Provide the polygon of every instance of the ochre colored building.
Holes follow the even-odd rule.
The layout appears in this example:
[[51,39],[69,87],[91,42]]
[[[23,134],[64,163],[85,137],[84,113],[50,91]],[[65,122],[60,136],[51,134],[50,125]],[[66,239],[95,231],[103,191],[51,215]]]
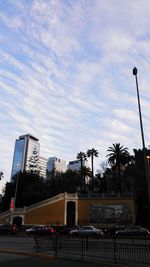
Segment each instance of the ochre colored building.
[[27,225],[39,224],[60,225],[81,225],[90,224],[98,226],[103,227],[117,223],[135,223],[137,211],[136,202],[133,198],[129,197],[124,198],[118,197],[119,198],[109,197],[105,198],[105,196],[101,197],[97,196],[90,197],[90,195],[83,195],[79,197],[77,193],[73,194],[63,193],[53,197],[45,200],[35,204],[28,207],[13,209],[0,214],[0,224],[11,224],[16,222],[16,219],[20,221],[20,224]]

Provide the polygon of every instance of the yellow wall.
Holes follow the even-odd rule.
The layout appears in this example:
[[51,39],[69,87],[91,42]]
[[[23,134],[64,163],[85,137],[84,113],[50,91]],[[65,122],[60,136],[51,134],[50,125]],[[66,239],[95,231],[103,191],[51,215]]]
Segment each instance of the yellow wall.
[[8,215],[2,218],[0,218],[0,224],[10,224],[10,215]]
[[[24,216],[24,224],[43,224],[60,225],[64,225],[64,221],[66,215],[65,210],[65,198],[52,202],[49,203],[51,204],[47,204],[40,207],[41,204],[39,202],[39,208],[38,205],[34,207],[36,208],[31,207],[27,208],[25,213]],[[137,202],[132,199],[123,199],[120,198],[116,199],[79,199],[77,200],[78,204],[77,214],[78,222],[76,222],[80,225],[87,224],[89,223],[89,216],[90,206],[91,204],[110,205],[127,205],[131,208],[132,214],[132,223],[135,223],[137,210],[136,203]],[[7,213],[6,216],[0,218],[0,224],[4,224],[8,223],[9,225],[10,217]],[[70,201],[70,199],[67,200]],[[72,201],[74,201],[73,198]],[[19,214],[16,215],[19,216]]]
[[64,224],[64,200],[65,199],[61,200],[39,208],[34,209],[36,210],[27,211],[25,218],[25,224],[51,224],[60,225]]
[[89,221],[89,215],[90,205],[92,204],[109,205],[127,205],[131,208],[132,214],[132,221],[133,225],[135,223],[137,210],[136,203],[133,199],[79,199],[78,202],[78,224],[82,224],[80,225],[87,224]]

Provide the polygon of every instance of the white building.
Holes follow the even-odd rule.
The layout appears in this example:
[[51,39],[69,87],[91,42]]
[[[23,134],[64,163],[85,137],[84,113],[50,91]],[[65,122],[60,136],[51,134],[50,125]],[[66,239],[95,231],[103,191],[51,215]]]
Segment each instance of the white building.
[[58,157],[50,157],[47,163],[47,168],[48,172],[52,172],[53,171],[57,172],[62,173],[66,172],[67,169],[66,162],[65,160],[57,158]]
[[39,166],[40,176],[42,176],[45,180],[46,178],[46,172],[48,159],[41,156],[39,156]]

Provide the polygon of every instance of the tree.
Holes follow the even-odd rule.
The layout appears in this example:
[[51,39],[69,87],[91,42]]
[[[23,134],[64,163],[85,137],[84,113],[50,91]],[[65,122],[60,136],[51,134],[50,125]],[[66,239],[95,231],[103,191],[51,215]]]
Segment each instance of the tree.
[[58,186],[58,190],[57,194],[64,192],[73,193],[77,192],[78,190],[79,192],[80,184],[81,184],[80,177],[80,173],[77,171],[68,170],[64,173],[57,173],[55,177],[55,180],[57,180]]
[[9,210],[10,206],[10,201],[12,196],[14,196],[15,186],[15,184],[13,183],[8,182],[4,185],[6,186],[4,187],[2,192],[3,192],[2,200],[1,205],[1,209],[2,211]]
[[128,165],[125,171],[125,176],[127,181],[126,185],[128,190],[133,193],[133,194],[136,198],[137,204],[137,214],[136,223],[142,225],[149,226],[150,210],[148,205],[148,194],[147,181],[145,173],[144,153],[143,149],[133,149],[134,153],[134,157],[130,165]]
[[33,173],[38,173],[39,175],[39,157],[38,152],[36,147],[34,147],[32,154],[32,155],[29,159],[28,167],[29,171]]
[[81,192],[83,189],[85,193],[85,180],[83,174],[83,162],[87,160],[86,154],[84,152],[80,152],[78,153],[76,158],[80,161],[81,165]]
[[87,157],[91,157],[91,162],[92,176],[92,181],[93,189],[92,189],[94,193],[94,157],[98,157],[98,153],[99,155],[98,151],[93,148],[91,150],[90,148],[87,152]]
[[3,177],[3,173],[4,172],[0,171],[0,181]]
[[115,174],[115,170],[116,172],[116,190],[120,192],[121,190],[120,175],[121,177],[121,166],[124,166],[128,164],[126,163],[129,163],[131,159],[131,157],[128,151],[128,148],[121,146],[120,143],[115,143],[117,144],[113,144],[113,146],[108,149],[109,154],[107,154],[108,160],[108,162],[111,166]]
[[91,169],[89,167],[83,166],[82,171],[82,172],[84,179],[84,192],[86,192],[86,185],[88,182],[88,178],[91,177]]

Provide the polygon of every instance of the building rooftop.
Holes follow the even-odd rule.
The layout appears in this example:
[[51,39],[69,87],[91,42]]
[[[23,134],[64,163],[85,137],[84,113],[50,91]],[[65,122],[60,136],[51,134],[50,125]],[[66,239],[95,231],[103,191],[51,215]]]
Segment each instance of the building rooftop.
[[19,140],[24,139],[26,137],[28,137],[36,141],[39,141],[39,139],[28,133],[28,134],[23,135],[19,136]]

